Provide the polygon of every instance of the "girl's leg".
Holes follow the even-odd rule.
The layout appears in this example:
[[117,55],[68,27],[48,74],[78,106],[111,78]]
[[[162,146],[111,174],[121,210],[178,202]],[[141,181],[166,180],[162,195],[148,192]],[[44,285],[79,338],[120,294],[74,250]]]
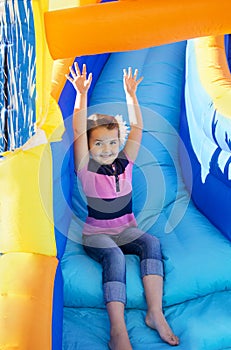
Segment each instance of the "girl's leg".
[[145,275],[143,278],[143,283],[145,291],[146,298],[148,309],[145,321],[148,326],[158,331],[161,338],[166,342],[173,346],[179,345],[179,340],[177,336],[173,332],[167,322],[163,313],[162,308],[163,281],[163,277],[158,275]]
[[106,304],[110,322],[110,340],[108,345],[111,350],[132,350],[126,327],[124,316],[124,304],[120,302],[114,301],[113,301]]
[[110,322],[110,340],[108,345],[111,350],[132,350],[127,331],[124,316],[124,306],[126,302],[126,289],[125,285],[126,281],[126,272],[125,257],[121,250],[112,239],[110,236],[104,235],[97,235],[97,237],[92,236],[84,239],[84,248],[88,254],[90,256],[101,264],[103,269],[102,275],[103,281],[104,300],[107,308]]
[[[145,321],[148,326],[158,331],[159,335],[163,340],[171,345],[179,345],[179,339],[174,334],[168,324],[164,316],[162,309],[163,279],[163,267],[161,250],[159,240],[155,237],[149,234],[143,232],[136,228],[131,228],[123,232],[123,242],[125,239],[128,243],[121,246],[122,251],[126,254],[135,254],[140,257],[141,267],[141,274],[143,282],[146,298],[148,309]],[[133,231],[136,238],[132,242]]]

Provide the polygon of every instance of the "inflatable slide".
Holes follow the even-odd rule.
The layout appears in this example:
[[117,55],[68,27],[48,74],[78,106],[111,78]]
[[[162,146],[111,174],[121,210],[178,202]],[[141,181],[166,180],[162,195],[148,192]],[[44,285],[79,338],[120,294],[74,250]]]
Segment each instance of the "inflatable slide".
[[[230,95],[231,87],[229,63],[231,56],[230,24],[229,17],[231,6],[226,0],[222,3],[172,1],[161,3],[145,0],[127,0],[102,4],[81,0],[79,8],[76,1],[58,2],[14,0],[0,3],[1,27],[0,84],[0,149],[0,349],[106,350],[109,337],[109,322],[102,296],[101,281],[101,267],[86,255],[81,244],[81,231],[86,215],[86,202],[79,182],[74,172],[71,124],[75,93],[65,77],[69,67],[76,59],[81,67],[84,62],[93,74],[93,82],[89,95],[89,114],[96,111],[123,115],[128,120],[122,81],[122,70],[129,66],[136,67],[144,78],[137,92],[144,120],[142,144],[134,169],[133,180],[134,211],[140,228],[160,238],[162,248],[165,273],[163,302],[166,318],[180,339],[179,350],[214,350],[231,349],[230,316],[231,298],[230,166]],[[144,321],[146,306],[137,257],[131,255],[126,257],[127,269],[127,295],[126,322],[133,349],[169,349],[156,332],[146,327]]]

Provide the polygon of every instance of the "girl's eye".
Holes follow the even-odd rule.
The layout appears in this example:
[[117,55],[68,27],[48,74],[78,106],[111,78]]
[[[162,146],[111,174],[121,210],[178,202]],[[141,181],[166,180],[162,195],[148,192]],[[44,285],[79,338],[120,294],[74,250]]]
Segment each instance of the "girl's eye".
[[111,145],[113,145],[117,144],[117,141],[111,141]]
[[95,145],[97,146],[101,146],[101,142],[96,142]]

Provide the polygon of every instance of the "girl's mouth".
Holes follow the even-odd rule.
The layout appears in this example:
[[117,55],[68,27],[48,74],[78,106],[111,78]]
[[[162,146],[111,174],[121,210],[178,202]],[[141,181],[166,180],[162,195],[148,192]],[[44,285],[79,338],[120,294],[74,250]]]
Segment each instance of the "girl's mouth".
[[113,157],[113,154],[109,154],[111,155],[101,155],[102,158],[107,159]]

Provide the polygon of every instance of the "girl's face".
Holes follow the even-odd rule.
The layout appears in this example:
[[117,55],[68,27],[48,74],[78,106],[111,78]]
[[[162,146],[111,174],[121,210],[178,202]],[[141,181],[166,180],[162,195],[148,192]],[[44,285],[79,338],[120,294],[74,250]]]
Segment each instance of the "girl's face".
[[119,146],[118,129],[116,128],[110,130],[103,126],[101,126],[91,131],[89,139],[89,143],[90,153],[93,159],[102,165],[108,165],[112,164],[115,159],[117,158],[119,151]]

